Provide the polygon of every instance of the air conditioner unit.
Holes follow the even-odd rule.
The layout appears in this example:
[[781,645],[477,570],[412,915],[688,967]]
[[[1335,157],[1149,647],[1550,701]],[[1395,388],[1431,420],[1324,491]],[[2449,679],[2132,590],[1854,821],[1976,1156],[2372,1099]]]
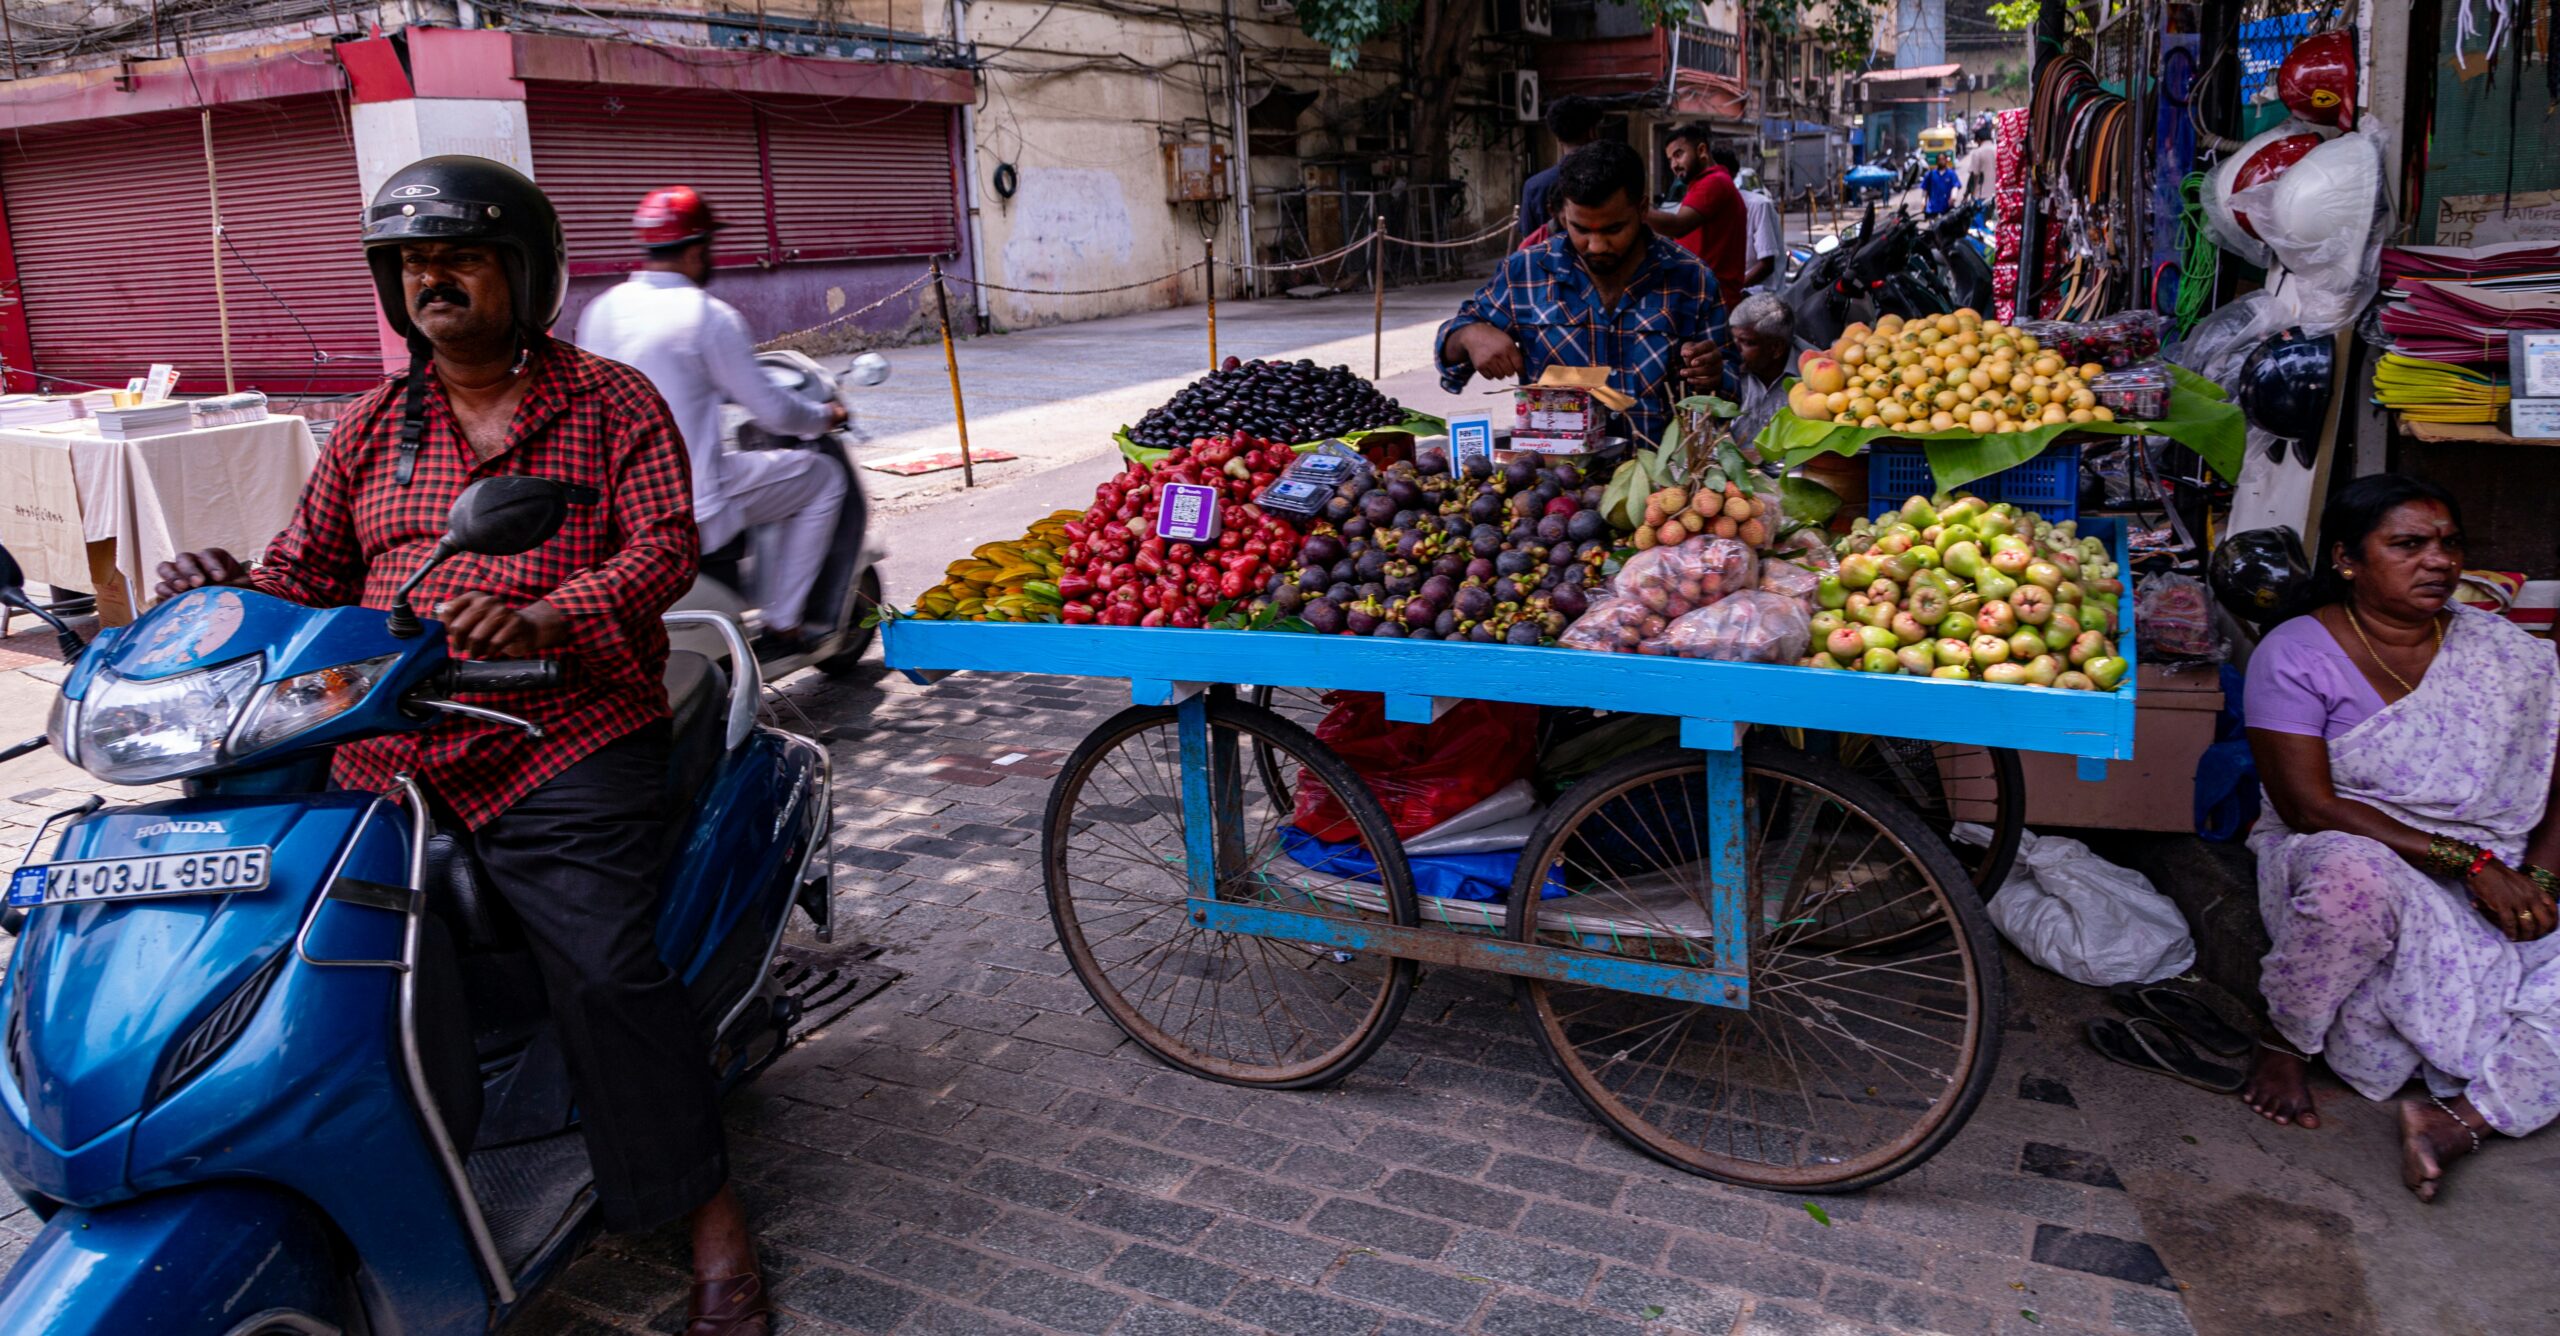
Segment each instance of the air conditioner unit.
[[1538,36],[1551,36],[1553,32],[1553,0],[1501,0],[1497,20],[1500,31],[1507,34]]
[[1504,73],[1502,87],[1503,101],[1512,108],[1513,119],[1520,122],[1535,122],[1541,119],[1543,108],[1540,96],[1538,72],[1532,70],[1515,70]]

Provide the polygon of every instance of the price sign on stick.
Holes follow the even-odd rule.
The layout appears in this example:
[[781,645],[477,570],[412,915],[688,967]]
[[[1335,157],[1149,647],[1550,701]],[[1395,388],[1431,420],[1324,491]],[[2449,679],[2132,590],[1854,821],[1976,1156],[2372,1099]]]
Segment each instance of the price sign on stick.
[[1219,496],[1217,489],[1209,486],[1175,483],[1165,485],[1160,491],[1156,533],[1167,540],[1197,545],[1214,541],[1220,533]]

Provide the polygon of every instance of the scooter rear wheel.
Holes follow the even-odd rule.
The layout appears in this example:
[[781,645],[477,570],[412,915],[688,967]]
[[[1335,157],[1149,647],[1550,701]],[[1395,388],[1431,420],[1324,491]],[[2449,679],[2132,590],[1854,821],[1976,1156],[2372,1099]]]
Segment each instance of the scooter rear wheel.
[[[1417,973],[1416,962],[1196,927],[1187,907],[1182,758],[1175,707],[1134,707],[1113,717],[1080,743],[1053,787],[1044,823],[1043,860],[1050,911],[1063,949],[1079,979],[1111,1020],[1159,1059],[1188,1073],[1232,1084],[1288,1090],[1339,1081],[1375,1051],[1401,1016]],[[1261,709],[1215,698],[1209,702],[1211,807],[1219,813],[1217,899],[1353,922],[1418,923],[1408,867],[1390,823],[1357,774],[1303,729]],[[1348,840],[1378,868],[1370,879],[1312,869],[1284,853],[1281,835],[1294,813],[1260,781],[1261,757],[1322,783],[1341,799],[1355,829]]]

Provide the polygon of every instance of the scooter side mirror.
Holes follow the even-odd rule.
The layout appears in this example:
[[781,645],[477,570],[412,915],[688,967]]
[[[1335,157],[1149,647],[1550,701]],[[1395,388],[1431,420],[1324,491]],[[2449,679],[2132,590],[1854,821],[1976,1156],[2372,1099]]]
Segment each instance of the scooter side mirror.
[[591,504],[600,498],[594,489],[527,475],[505,475],[481,479],[464,488],[449,508],[447,530],[429,556],[397,592],[386,623],[390,634],[407,639],[423,630],[408,597],[427,574],[457,552],[496,557],[516,555],[540,546],[558,532],[572,504]]
[[1828,255],[1840,248],[1841,243],[1837,235],[1828,235],[1816,240],[1813,249],[1816,255]]
[[508,556],[523,553],[541,545],[555,535],[565,520],[573,499],[570,487],[552,479],[519,475],[483,478],[465,488],[449,509],[447,531],[440,544],[454,551],[489,556]]

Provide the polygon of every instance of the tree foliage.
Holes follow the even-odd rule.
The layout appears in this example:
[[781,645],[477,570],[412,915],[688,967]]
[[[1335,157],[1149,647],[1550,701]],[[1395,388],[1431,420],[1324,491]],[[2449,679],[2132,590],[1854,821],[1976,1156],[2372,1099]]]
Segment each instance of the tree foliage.
[[1784,44],[1781,34],[1797,33],[1813,41],[1836,70],[1866,69],[1872,60],[1879,17],[1891,0],[1748,0],[1747,12],[1754,27]]
[[2042,0],[1994,0],[1987,7],[1986,13],[1992,22],[2003,31],[2017,32],[2032,29],[2042,6]]

